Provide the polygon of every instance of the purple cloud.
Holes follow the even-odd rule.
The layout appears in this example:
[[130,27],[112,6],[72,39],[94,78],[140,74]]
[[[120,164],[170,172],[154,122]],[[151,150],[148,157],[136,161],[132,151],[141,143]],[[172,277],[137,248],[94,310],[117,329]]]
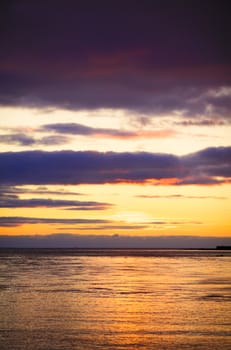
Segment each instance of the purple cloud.
[[184,111],[185,115],[198,116],[210,114],[207,108],[209,104],[213,116],[229,118],[230,112],[230,96],[206,96],[210,88],[219,89],[230,86],[230,22],[228,4],[223,0],[219,2],[188,0],[186,5],[179,0],[145,1],[135,3],[129,0],[112,2],[102,1],[96,5],[87,1],[69,1],[67,6],[65,1],[33,2],[26,0],[22,2],[11,1],[2,12],[1,27],[0,90],[0,105],[9,105],[52,107],[59,107],[72,109],[121,108],[151,112],[159,115],[175,111]]
[[25,146],[30,146],[35,144],[35,142],[34,138],[23,133],[14,134],[0,135],[0,143],[13,144],[15,144]]
[[208,148],[198,152],[184,156],[177,156],[169,154],[149,153],[142,152],[138,153],[118,153],[110,152],[104,153],[87,151],[83,152],[65,151],[53,152],[33,151],[0,153],[0,182],[5,185],[15,185],[38,184],[42,185],[49,184],[94,184],[128,182],[162,184],[199,184],[203,185],[216,184],[220,184],[229,182],[231,177],[231,147],[219,147],[215,148]]
[[67,143],[70,139],[66,136],[60,135],[52,135],[40,138],[40,139],[35,138],[30,136],[25,133],[11,133],[13,134],[0,135],[0,143],[9,144],[14,144],[22,146],[31,146],[40,145],[38,146],[45,145],[59,145]]
[[29,152],[5,153],[0,153],[1,167],[0,182],[7,184],[69,184],[92,183],[114,183],[122,181],[134,181],[141,182],[147,179],[154,178],[163,178],[176,177],[181,171],[179,160],[176,156],[165,154],[137,153],[118,153],[110,152],[106,153],[92,152],[82,152],[66,151],[54,152],[30,151]]
[[135,136],[135,133],[127,131],[122,131],[114,129],[98,128],[91,127],[76,123],[57,123],[55,124],[50,124],[44,125],[41,129],[41,131],[46,131],[58,133],[62,134],[77,135],[90,136],[88,135],[115,137],[127,138]]
[[[45,125],[38,130],[42,131],[46,131],[53,132],[61,134],[75,135],[88,136],[92,136],[106,138],[117,138],[121,139],[138,138],[143,138],[141,137],[150,138],[159,138],[172,136],[176,133],[172,130],[164,130],[142,131],[135,131],[123,130],[104,128],[99,128],[91,127],[76,123],[58,123],[54,124],[49,124]],[[60,137],[62,136],[57,136]]]
[[110,208],[112,204],[100,202],[88,201],[81,201],[53,199],[43,199],[39,198],[39,199],[35,198],[29,199],[20,199],[14,195],[6,195],[1,197],[0,198],[0,208],[34,208],[41,207],[52,208],[56,207],[63,208],[70,210],[104,210]]
[[[0,178],[2,182],[16,184],[24,184],[73,183],[99,183],[120,181],[119,179],[133,180],[137,179],[140,172],[140,180],[155,177],[155,172],[162,170],[158,177],[169,177],[164,172],[165,168],[169,169],[171,173],[172,168],[178,168],[178,161],[177,157],[165,155],[166,156],[146,154],[124,154],[89,152],[54,152],[50,153],[35,151],[36,152],[4,153],[1,154],[1,173]],[[135,177],[134,170],[138,173]],[[153,170],[149,176],[150,170]],[[153,162],[153,168],[151,165]]]

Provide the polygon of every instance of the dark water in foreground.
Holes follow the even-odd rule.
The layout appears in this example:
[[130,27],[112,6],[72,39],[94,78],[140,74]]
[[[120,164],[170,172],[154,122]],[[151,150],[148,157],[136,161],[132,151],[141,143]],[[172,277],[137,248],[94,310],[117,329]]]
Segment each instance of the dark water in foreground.
[[139,250],[68,250],[0,250],[0,350],[43,350],[74,349],[83,350],[108,349],[181,350],[185,349],[216,350],[231,350],[231,251]]

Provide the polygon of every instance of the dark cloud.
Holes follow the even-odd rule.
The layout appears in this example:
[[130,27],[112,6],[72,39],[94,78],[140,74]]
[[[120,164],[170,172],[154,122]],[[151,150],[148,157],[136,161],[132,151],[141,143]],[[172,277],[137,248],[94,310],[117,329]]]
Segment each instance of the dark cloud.
[[46,146],[53,145],[60,145],[68,143],[70,140],[71,139],[67,137],[62,135],[54,135],[56,136],[51,135],[51,136],[42,137],[41,139],[35,140],[36,145],[48,145]]
[[[110,225],[108,224],[104,225],[84,226],[83,227],[79,226],[78,225],[77,231],[93,231],[122,230],[140,230],[154,228],[154,229],[159,226],[168,225],[189,225],[187,224],[194,225],[200,225],[204,223],[197,221],[171,221],[167,220],[165,221],[159,221],[141,222],[138,224],[118,224]],[[67,227],[59,227],[59,230],[67,230]],[[68,228],[68,230],[73,232],[73,230],[76,231],[76,228]],[[124,221],[120,221],[118,222],[122,222]]]
[[10,144],[14,144],[22,146],[35,146],[47,145],[45,146],[54,145],[59,145],[64,144],[70,141],[71,140],[67,137],[62,135],[54,135],[43,137],[39,139],[36,138],[28,135],[24,133],[11,133],[13,134],[0,135],[0,143]]
[[177,125],[188,126],[218,126],[227,125],[228,123],[228,121],[224,119],[220,118],[206,118],[202,117],[202,118],[193,119],[188,118],[190,119],[185,118],[179,122],[174,123]]
[[8,186],[0,186],[0,208],[35,208],[39,207],[54,208],[60,208],[64,210],[103,210],[110,209],[113,205],[109,203],[90,201],[66,200],[60,199],[38,198],[22,199],[18,196],[24,194],[31,195],[35,194],[44,195],[69,196],[78,196],[83,194],[77,192],[73,192],[66,190],[56,190],[51,191],[48,187],[42,186],[34,189],[22,187]]
[[90,201],[80,201],[53,199],[40,199],[42,198],[22,199],[19,198],[15,195],[6,195],[0,198],[0,208],[32,208],[43,207],[50,208],[57,207],[74,210],[104,210],[110,208],[113,204]]
[[[139,229],[139,230],[148,228],[150,226],[146,225],[142,225],[138,224],[135,225],[132,224],[128,225],[98,225],[90,226],[78,227],[77,231],[96,231],[115,230],[135,230]],[[66,226],[62,228],[58,228],[61,230],[67,230]],[[74,230],[76,230],[75,228]],[[69,229],[70,231],[70,228]]]
[[135,153],[116,153],[110,152],[106,153],[92,152],[80,152],[68,151],[54,152],[28,151],[30,152],[4,153],[0,153],[1,163],[1,167],[0,182],[7,184],[68,184],[117,182],[124,181],[143,181],[150,178],[166,178],[178,175],[181,170],[179,167],[179,160],[176,156],[165,154]]
[[[75,230],[90,230],[95,231],[102,230],[137,230],[154,228],[159,226],[170,225],[185,225],[189,224],[198,225],[202,224],[202,222],[196,221],[176,221],[164,220],[144,222],[134,223],[127,223],[126,220],[117,220],[115,223],[114,220],[83,219],[70,219],[48,218],[36,218],[32,217],[10,216],[0,217],[0,227],[15,227],[20,226],[26,224],[39,224],[70,225],[74,225],[71,227],[60,227],[57,229],[63,230],[63,229],[67,230],[68,229],[72,231]],[[74,226],[79,225],[77,228]],[[84,224],[84,226],[80,225]]]
[[[228,180],[231,176],[231,147],[219,147],[215,148],[208,148],[193,154],[186,156],[182,157],[183,162],[186,167],[191,168],[191,175],[188,179],[190,183],[191,180],[202,184],[207,182],[208,183],[219,183],[226,179]],[[182,181],[188,181],[186,179]]]
[[65,151],[53,152],[33,151],[0,153],[0,182],[5,185],[54,184],[99,184],[106,183],[133,182],[142,183],[147,181],[156,184],[200,184],[204,185],[225,183],[230,181],[231,173],[231,147],[208,148],[198,152],[184,156],[175,156],[170,154],[148,153],[143,152],[137,153],[118,153],[110,152],[104,153],[87,151],[83,152]]
[[150,130],[144,131],[128,131],[115,129],[103,128],[98,128],[86,126],[81,124],[73,123],[57,123],[55,124],[47,124],[40,128],[40,131],[44,131],[53,132],[61,134],[75,135],[90,136],[111,138],[115,138],[124,139],[145,137],[146,138],[161,138],[173,136],[177,133],[172,130],[158,130],[148,131]]
[[30,146],[35,144],[35,142],[34,138],[25,134],[21,133],[22,134],[16,134],[0,135],[0,143],[13,144],[15,144],[25,146]]
[[42,137],[32,137],[25,133],[18,134],[14,133],[5,135],[0,135],[0,143],[11,145],[11,144],[15,144],[21,146],[50,146],[61,145],[69,143],[71,139],[70,135],[90,136],[104,138],[128,139],[143,138],[165,138],[174,136],[178,133],[176,131],[168,129],[160,129],[140,131],[134,131],[114,129],[89,127],[81,124],[73,123],[57,123],[55,124],[49,124],[35,130],[39,132],[46,132],[55,133],[55,135],[51,135]]
[[86,136],[90,136],[88,135],[94,136],[109,137],[126,138],[135,137],[137,133],[126,131],[122,131],[114,129],[99,128],[95,128],[75,123],[58,123],[56,124],[52,124],[44,125],[42,129],[42,130],[46,131],[57,132],[61,134],[81,135]]
[[[59,248],[122,248],[200,248],[214,248],[218,245],[231,245],[231,239],[227,237],[211,237],[189,236],[137,236],[121,235],[115,234],[110,236],[104,235],[96,235],[52,234],[54,235],[16,236],[0,236],[0,247],[4,248],[8,248],[12,247],[17,248]],[[182,250],[181,254],[186,254],[188,253]],[[75,254],[74,250],[72,253]]]
[[153,226],[155,227],[157,225],[183,225],[188,224],[199,225],[203,224],[202,222],[198,221],[169,221],[165,220],[167,221],[158,221],[150,222],[149,224],[155,225]]
[[208,104],[215,115],[228,117],[230,109],[230,95],[225,97],[206,97],[206,93],[210,88],[219,89],[230,85],[230,21],[227,1],[221,0],[219,2],[188,0],[186,6],[184,1],[178,0],[148,1],[136,2],[128,0],[124,1],[101,1],[96,4],[92,2],[74,1],[51,0],[46,2],[12,1],[4,8],[1,25],[0,94],[0,104],[5,105],[14,105],[70,108],[75,109],[98,108],[121,108],[150,111],[158,114],[180,110],[189,115],[211,114],[207,110]]
[[138,131],[121,130],[117,129],[101,128],[91,127],[76,123],[55,123],[53,124],[48,124],[33,130],[41,133],[45,132],[54,133],[54,135],[52,135],[41,137],[33,137],[28,134],[24,133],[15,133],[3,135],[0,135],[0,143],[9,144],[7,145],[14,144],[21,146],[49,146],[60,145],[68,143],[72,140],[71,135],[91,136],[95,137],[106,138],[129,139],[136,138],[165,138],[175,136],[176,132],[172,130],[168,129],[158,129],[154,130]]
[[1,186],[0,184],[0,197],[13,195],[15,197],[13,198],[18,198],[18,194],[30,194],[49,195],[58,195],[62,196],[62,197],[67,195],[70,196],[77,196],[84,195],[83,193],[68,191],[68,189],[62,189],[52,190],[45,186],[40,186],[36,188],[28,188],[24,186]]
[[74,123],[57,123],[55,124],[49,124],[45,125],[40,129],[43,131],[50,131],[62,134],[81,135],[87,136],[90,135],[94,135],[114,137],[126,137],[124,138],[135,136],[135,133],[127,131],[122,131],[114,129],[98,128],[91,127],[80,124]]
[[102,224],[109,223],[111,222],[107,220],[95,219],[71,219],[51,218],[42,218],[24,217],[12,216],[10,217],[0,217],[0,226],[5,227],[13,227],[20,226],[26,224],[52,224],[56,225],[63,224],[69,225],[88,224]]

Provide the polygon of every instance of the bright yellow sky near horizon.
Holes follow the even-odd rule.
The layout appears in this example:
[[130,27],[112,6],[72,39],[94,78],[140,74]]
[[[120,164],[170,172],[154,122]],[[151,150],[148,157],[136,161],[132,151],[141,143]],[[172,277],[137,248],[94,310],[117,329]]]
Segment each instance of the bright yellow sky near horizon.
[[[170,186],[131,185],[123,184],[118,185],[94,185],[62,186],[66,190],[79,192],[83,195],[68,196],[80,200],[95,201],[100,199],[101,202],[107,202],[113,204],[111,208],[104,210],[65,210],[61,208],[6,208],[1,209],[1,216],[10,216],[38,218],[78,219],[109,220],[108,224],[53,224],[42,223],[34,224],[26,224],[15,227],[0,227],[0,234],[11,234],[15,235],[34,234],[72,233],[83,234],[97,234],[142,235],[146,236],[153,235],[184,235],[207,236],[230,236],[231,227],[230,218],[230,197],[231,185],[215,186],[184,186],[178,187]],[[35,198],[50,198],[55,196],[43,196],[36,195]],[[131,227],[124,230],[124,225]],[[24,198],[33,196],[27,194]],[[61,199],[60,195],[54,198]],[[54,188],[59,186],[46,186]]]

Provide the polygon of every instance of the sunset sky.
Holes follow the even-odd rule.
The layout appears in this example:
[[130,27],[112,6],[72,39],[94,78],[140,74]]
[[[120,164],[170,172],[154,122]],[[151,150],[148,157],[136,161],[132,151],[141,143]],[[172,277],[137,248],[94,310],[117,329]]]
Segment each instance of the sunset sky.
[[0,14],[0,246],[90,246],[204,247],[219,244],[231,244],[231,110],[230,17],[226,1],[169,0],[115,1],[72,1],[50,0],[44,1],[10,0],[2,3]]

